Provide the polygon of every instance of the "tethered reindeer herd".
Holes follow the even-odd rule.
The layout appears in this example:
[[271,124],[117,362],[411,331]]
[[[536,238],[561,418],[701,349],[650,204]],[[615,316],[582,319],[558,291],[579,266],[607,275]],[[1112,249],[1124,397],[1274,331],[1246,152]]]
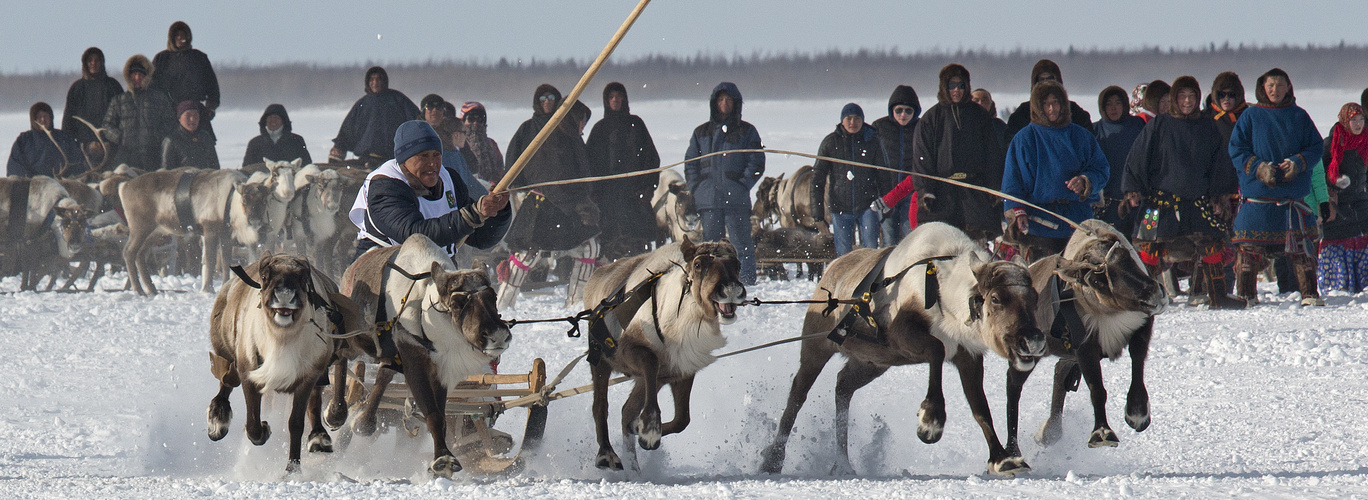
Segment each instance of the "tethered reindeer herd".
[[[298,159],[229,170],[180,169],[146,172],[124,165],[61,181],[45,177],[0,179],[0,220],[8,220],[0,271],[23,276],[21,288],[69,291],[87,275],[91,289],[108,268],[128,271],[124,290],[156,296],[152,274],[199,269],[199,291],[211,293],[221,279],[208,329],[211,374],[220,382],[206,409],[209,439],[222,440],[239,420],[250,443],[261,446],[272,438],[272,425],[263,419],[263,394],[274,392],[289,395],[287,478],[301,471],[303,453],[329,453],[348,444],[338,436],[369,435],[384,427],[400,427],[412,437],[426,430],[434,445],[427,471],[434,477],[515,474],[539,445],[555,401],[592,392],[592,415],[562,416],[594,425],[598,450],[585,450],[584,459],[603,469],[638,468],[637,451],[662,448],[666,436],[709,424],[692,418],[689,403],[697,374],[720,358],[800,341],[800,364],[771,441],[753,455],[763,473],[782,474],[795,421],[826,363],[839,352],[845,360],[835,379],[836,472],[854,474],[847,447],[853,395],[895,366],[927,364],[927,391],[916,412],[916,437],[936,444],[948,423],[941,372],[946,361],[958,372],[964,397],[987,444],[987,472],[1008,478],[1031,471],[1018,446],[1018,418],[1021,402],[1022,387],[1039,361],[1055,355],[1050,415],[1033,437],[1044,445],[1064,439],[1061,418],[1065,396],[1084,381],[1096,419],[1086,445],[1116,448],[1120,442],[1108,419],[1101,361],[1128,353],[1133,364],[1122,420],[1138,433],[1152,424],[1144,369],[1156,318],[1170,303],[1165,287],[1150,276],[1130,240],[1104,222],[1059,220],[1077,229],[1062,253],[1034,261],[1000,260],[960,230],[941,223],[922,224],[893,248],[856,250],[835,260],[827,219],[808,206],[811,168],[760,183],[754,209],[761,265],[806,264],[815,285],[810,300],[768,301],[751,296],[740,281],[738,251],[727,241],[705,242],[684,177],[668,166],[647,174],[660,176],[652,201],[662,242],[655,250],[598,268],[588,283],[582,311],[565,318],[511,321],[499,315],[488,263],[508,254],[466,252],[457,263],[423,235],[352,258],[356,235],[343,207],[351,207],[369,170],[346,162],[303,165]],[[585,335],[588,349],[562,369],[535,359],[520,373],[495,372],[503,352],[517,339],[517,325],[534,321],[570,322],[572,336]],[[782,302],[808,304],[799,336],[721,355],[724,334],[743,306],[759,307]],[[642,1],[555,114],[543,135],[555,128],[648,2]],[[984,377],[1005,381],[1007,435],[999,437],[985,390]],[[619,410],[621,456],[609,428],[609,385],[631,381],[633,386]],[[495,424],[512,408],[527,408],[521,444]],[[592,385],[566,388],[560,384],[582,359],[589,363]],[[536,142],[491,190],[505,191],[541,143]],[[1007,373],[985,373],[985,355],[1006,359]],[[665,419],[658,398],[668,385],[674,414]],[[240,386],[246,407],[235,415],[228,398]]]

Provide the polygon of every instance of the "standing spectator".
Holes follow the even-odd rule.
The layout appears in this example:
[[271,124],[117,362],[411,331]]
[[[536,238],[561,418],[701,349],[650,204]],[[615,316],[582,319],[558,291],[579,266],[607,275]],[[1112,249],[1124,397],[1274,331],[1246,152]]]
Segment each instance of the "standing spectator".
[[389,88],[389,79],[386,71],[378,66],[368,68],[365,78],[366,95],[359,99],[349,111],[333,141],[334,145],[329,154],[329,160],[341,161],[346,159],[346,152],[351,151],[368,166],[378,165],[391,158],[394,150],[393,137],[399,125],[403,122],[422,118],[418,107],[402,92]]
[[1347,103],[1340,110],[1337,122],[1324,142],[1322,159],[1327,171],[1326,177],[1330,200],[1328,214],[1322,222],[1322,239],[1318,259],[1319,288],[1323,293],[1333,290],[1343,290],[1354,294],[1368,287],[1368,223],[1368,173],[1365,169],[1365,161],[1368,157],[1368,135],[1365,131],[1364,107],[1356,103]]
[[741,262],[740,280],[746,285],[753,285],[756,280],[755,246],[751,234],[750,216],[752,205],[750,191],[763,175],[765,164],[764,153],[744,153],[721,155],[699,160],[695,158],[720,151],[763,148],[760,136],[754,125],[742,120],[743,98],[736,85],[730,82],[722,82],[714,88],[710,96],[710,120],[694,129],[685,157],[685,171],[687,187],[694,194],[696,206],[702,220],[704,240],[717,241],[727,237],[736,246]]
[[[522,203],[505,240],[510,250],[516,252],[509,256],[508,276],[501,285],[498,295],[500,309],[512,307],[529,271],[541,261],[546,251],[567,251],[574,260],[568,278],[566,307],[578,308],[582,301],[583,287],[592,273],[599,255],[599,211],[592,201],[592,195],[584,184],[543,187],[530,192]],[[528,162],[515,182],[514,187],[560,180],[587,177],[590,171],[586,148],[581,137],[583,128],[590,117],[589,108],[578,101],[571,110]],[[563,97],[556,87],[543,83],[534,91],[533,116],[522,124],[510,140],[506,157],[508,168],[515,164],[562,103]]]
[[1145,121],[1129,113],[1126,93],[1121,87],[1112,85],[1106,88],[1099,95],[1098,104],[1101,119],[1094,124],[1093,132],[1111,168],[1111,181],[1104,189],[1103,200],[1094,210],[1095,217],[1111,224],[1124,234],[1129,235],[1133,232],[1135,213],[1129,205],[1121,203],[1123,193],[1121,183],[1126,166],[1126,161],[1135,141],[1145,126]]
[[1234,222],[1232,242],[1239,248],[1238,261],[1237,293],[1251,304],[1257,303],[1255,275],[1262,267],[1263,258],[1285,254],[1290,257],[1301,293],[1303,305],[1324,305],[1316,284],[1316,266],[1313,250],[1319,235],[1316,212],[1302,201],[1311,191],[1314,162],[1322,153],[1323,141],[1309,115],[1296,104],[1290,77],[1281,69],[1275,68],[1260,76],[1256,85],[1257,104],[1247,109],[1240,117],[1232,133],[1228,149],[1239,178],[1243,202]]
[[215,138],[201,127],[201,106],[198,102],[186,100],[177,105],[177,121],[179,126],[163,140],[162,149],[163,153],[162,170],[168,170],[183,167],[193,167],[205,169],[219,169],[220,166],[215,148]]
[[[873,122],[890,167],[905,172],[912,172],[915,157],[913,153],[914,132],[922,110],[917,94],[911,86],[897,85],[888,101],[888,115]],[[915,207],[912,202],[913,197],[906,196],[915,192],[915,181],[910,181],[906,187],[909,192],[897,197],[901,200],[888,207],[892,210],[880,221],[883,246],[897,245],[915,225]],[[884,172],[889,186],[897,186],[911,176],[901,173]]]
[[[594,125],[586,142],[591,175],[598,176],[620,174],[656,169],[660,166],[660,158],[651,136],[643,120],[630,112],[628,96],[624,85],[616,81],[605,86],[603,93],[604,118]],[[600,182],[593,189],[595,203],[603,217],[601,238],[606,257],[612,260],[648,251],[657,231],[651,201],[658,176],[642,175]]]
[[147,170],[154,170],[162,164],[162,142],[173,130],[176,120],[175,105],[165,92],[148,87],[153,80],[153,65],[145,56],[139,54],[129,58],[125,65],[123,74],[128,87],[127,91],[111,100],[104,119],[103,133],[106,139],[116,147],[113,164],[128,164],[132,167]]
[[259,121],[260,134],[249,141],[242,165],[244,166],[269,160],[274,161],[290,161],[299,158],[305,166],[312,163],[312,158],[302,137],[292,132],[292,123],[284,106],[280,104],[269,104]]
[[[865,248],[878,248],[880,213],[870,206],[892,187],[883,171],[820,159],[814,162],[811,204],[815,213],[825,213],[824,206],[831,212],[836,255],[841,256],[853,250],[857,229],[861,246]],[[818,150],[818,156],[841,159],[887,168],[888,162],[876,130],[865,123],[862,108],[854,103],[848,103],[841,109],[841,119],[835,130],[824,138]]]
[[[992,124],[993,136],[1005,141],[1007,124],[999,117],[995,102],[990,92],[983,88],[976,88],[971,95],[971,99],[989,112],[992,117]],[[1002,146],[1005,151],[1005,143],[1003,141]]]
[[1134,110],[1137,116],[1147,123],[1157,116],[1168,114],[1172,106],[1171,89],[1170,85],[1161,80],[1155,80],[1142,86],[1139,110]]
[[12,147],[7,166],[7,176],[30,177],[40,175],[52,177],[71,177],[86,172],[88,168],[81,156],[79,144],[75,138],[61,130],[53,129],[53,111],[47,103],[39,102],[32,105],[29,111],[31,129],[18,135]]
[[[1034,115],[1029,102],[1023,102],[1015,110],[1008,119],[1006,133],[1004,141],[1010,143],[1017,132],[1034,122]],[[1063,85],[1062,74],[1057,64],[1049,59],[1041,59],[1034,66],[1031,73],[1032,89],[1037,84],[1043,81],[1052,81]],[[1072,118],[1072,123],[1077,124],[1090,132],[1092,125],[1090,115],[1078,104],[1071,101],[1067,103],[1070,109],[1068,115]]]
[[1228,153],[1214,122],[1202,116],[1200,86],[1192,76],[1182,76],[1174,81],[1172,93],[1174,104],[1169,113],[1156,116],[1145,127],[1129,153],[1119,182],[1129,208],[1143,212],[1145,223],[1134,231],[1134,239],[1140,256],[1152,276],[1158,277],[1164,269],[1164,261],[1170,248],[1193,250],[1201,257],[1202,267],[1192,276],[1205,276],[1211,309],[1241,309],[1247,306],[1243,300],[1226,294],[1226,276],[1222,260],[1222,252],[1226,246],[1228,196],[1237,192],[1237,182],[1229,164]]
[[85,120],[96,128],[103,127],[105,115],[111,100],[115,97],[123,93],[123,88],[115,79],[107,75],[104,54],[98,47],[90,47],[82,54],[82,77],[71,84],[67,96],[61,124],[62,130],[77,139],[84,149],[94,158],[102,158],[109,152],[103,151],[93,129],[80,122],[77,118]]
[[[1100,147],[1090,132],[1072,121],[1068,97],[1064,87],[1053,81],[1043,81],[1033,89],[1030,102],[1032,122],[1013,138],[1007,149],[1002,191],[1078,222],[1092,217],[1092,205],[1099,201],[1100,194],[1110,177],[1110,168]],[[1007,224],[1003,240],[1013,245],[1031,261],[1062,251],[1073,233],[1072,227],[1054,217],[1007,199],[1004,203]]]
[[1213,105],[1212,117],[1222,134],[1224,142],[1228,144],[1234,127],[1243,111],[1248,107],[1245,96],[1245,90],[1239,77],[1236,73],[1227,71],[1218,74],[1213,83],[1212,89]]
[[[951,179],[996,190],[1000,187],[1003,176],[1003,154],[1000,139],[992,136],[992,118],[988,111],[970,100],[970,72],[960,64],[949,64],[939,72],[938,102],[928,110],[918,124],[914,146],[914,171],[921,174]],[[963,231],[971,238],[981,242],[992,240],[1001,233],[1001,223],[997,216],[998,201],[996,196],[934,180],[922,178],[918,190],[918,223],[937,221],[949,224]]]
[[214,134],[211,124],[217,109],[220,105],[220,92],[217,78],[206,54],[192,47],[192,34],[189,26],[184,21],[176,21],[169,27],[167,49],[158,53],[153,60],[153,66],[159,77],[153,84],[153,88],[166,92],[172,103],[178,103],[188,100],[202,104],[201,128],[213,138]]
[[480,102],[470,101],[463,104],[457,116],[459,120],[462,140],[457,144],[471,172],[480,178],[492,184],[500,181],[504,175],[505,171],[503,155],[496,141],[487,135],[487,111]]

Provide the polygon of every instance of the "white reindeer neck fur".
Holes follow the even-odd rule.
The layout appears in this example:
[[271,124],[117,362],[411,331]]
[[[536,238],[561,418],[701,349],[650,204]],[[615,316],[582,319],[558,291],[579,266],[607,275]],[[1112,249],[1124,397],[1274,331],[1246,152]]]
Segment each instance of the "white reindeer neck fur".
[[[473,346],[451,321],[449,315],[436,311],[432,306],[439,300],[437,287],[430,278],[414,282],[389,269],[385,284],[385,306],[390,317],[395,317],[396,311],[405,294],[408,293],[408,303],[398,317],[400,324],[411,334],[426,338],[433,343],[434,351],[431,356],[439,378],[444,386],[451,387],[474,374],[489,373],[492,358],[483,353],[483,346]],[[415,235],[404,242],[395,259],[395,264],[410,274],[418,274],[430,271],[433,262],[439,262],[445,271],[454,273],[457,269],[443,250],[425,237]],[[409,284],[414,284],[410,293]]]
[[[628,329],[627,335],[638,335],[659,354],[661,363],[669,372],[685,375],[696,373],[717,359],[712,352],[725,346],[728,342],[722,334],[719,319],[712,309],[699,304],[688,288],[688,282],[684,270],[677,265],[671,265],[670,269],[656,284],[655,301],[648,300],[637,312],[632,321],[633,328]],[[630,286],[640,283],[645,277],[630,282]],[[659,330],[654,322],[659,319]],[[650,268],[654,272],[660,269]]]
[[[920,225],[892,251],[884,268],[884,278],[891,277],[916,262],[930,257],[955,256],[947,260],[936,261],[940,298],[933,314],[932,333],[945,344],[947,357],[954,357],[959,347],[964,347],[968,352],[980,355],[990,349],[993,342],[988,333],[980,330],[981,320],[965,323],[970,318],[969,298],[977,281],[972,268],[973,255],[982,263],[988,262],[992,257],[961,231],[945,224],[934,222]],[[926,275],[919,266],[906,274],[886,292],[896,298],[895,304],[922,309],[925,299]]]
[[[276,391],[283,392],[303,382],[299,377],[309,374],[315,374],[327,364],[332,354],[332,342],[326,339],[322,325],[328,325],[327,312],[309,303],[307,297],[303,297],[304,308],[299,312],[299,316],[289,327],[281,328],[270,319],[267,310],[257,307],[259,291],[249,289],[244,300],[239,303],[238,316],[241,320],[240,329],[244,338],[238,357],[239,363],[248,363],[251,368],[249,379],[262,387],[262,391]],[[260,355],[261,363],[257,366],[254,354]],[[314,276],[315,286],[322,284]],[[242,283],[237,286],[247,288]]]
[[244,245],[250,246],[257,243],[259,236],[257,229],[251,226],[243,204],[242,193],[237,189],[232,189],[228,195],[230,199],[225,201],[220,198],[219,203],[229,203],[228,218],[228,225],[235,240]]

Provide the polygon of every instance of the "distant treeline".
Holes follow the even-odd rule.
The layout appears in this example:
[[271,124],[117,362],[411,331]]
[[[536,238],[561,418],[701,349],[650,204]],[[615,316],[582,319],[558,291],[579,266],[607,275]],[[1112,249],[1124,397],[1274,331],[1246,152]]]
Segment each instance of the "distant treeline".
[[[1206,87],[1220,71],[1232,70],[1241,75],[1252,102],[1254,77],[1272,67],[1288,70],[1297,88],[1360,88],[1368,86],[1368,46],[1253,47],[1212,45],[1203,49],[1069,50],[1049,53],[1020,51],[998,52],[968,50],[950,53],[906,55],[890,50],[831,51],[813,54],[784,54],[652,56],[606,64],[582,99],[598,107],[603,86],[612,80],[625,83],[633,100],[704,98],[719,81],[735,81],[747,99],[814,99],[852,97],[885,98],[896,84],[912,84],[927,108],[935,101],[938,70],[947,63],[960,62],[971,71],[973,85],[996,92],[1027,93],[1031,66],[1040,58],[1051,58],[1061,65],[1066,87],[1094,92],[1114,83],[1128,89],[1138,83],[1192,74]],[[529,105],[534,87],[548,81],[568,93],[592,60],[587,59],[510,61],[502,58],[496,62],[441,62],[385,64],[393,87],[406,93],[416,102],[425,94],[438,93],[452,101],[476,100]],[[222,64],[217,67],[224,107],[254,109],[276,101],[292,108],[350,104],[363,94],[362,78],[367,66],[324,66],[298,63],[262,66]],[[71,73],[53,73],[0,75],[0,111],[22,111],[40,99],[60,108],[70,83],[79,76],[74,66]],[[109,73],[119,79],[123,60],[108,60]],[[1071,96],[1085,105],[1094,101],[1083,96]]]

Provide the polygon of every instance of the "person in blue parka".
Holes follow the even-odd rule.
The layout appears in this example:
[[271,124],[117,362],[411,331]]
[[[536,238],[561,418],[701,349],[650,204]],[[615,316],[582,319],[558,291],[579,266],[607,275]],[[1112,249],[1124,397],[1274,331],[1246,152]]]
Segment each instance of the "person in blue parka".
[[1239,179],[1242,202],[1233,224],[1232,243],[1238,246],[1236,292],[1252,304],[1257,302],[1256,275],[1263,268],[1263,259],[1286,254],[1292,262],[1304,305],[1324,305],[1317,288],[1315,251],[1319,234],[1317,213],[1302,200],[1311,192],[1312,170],[1322,152],[1323,140],[1308,113],[1296,105],[1290,78],[1285,71],[1275,68],[1259,76],[1256,86],[1257,104],[1248,108],[1240,116],[1232,132],[1228,151]]
[[762,148],[761,138],[753,125],[741,119],[743,100],[737,86],[730,82],[722,82],[713,89],[710,98],[710,120],[696,128],[692,134],[686,154],[685,174],[687,186],[694,196],[697,209],[702,220],[704,240],[717,242],[726,236],[737,249],[741,262],[741,281],[747,285],[754,285],[756,278],[755,246],[751,234],[750,216],[752,205],[750,191],[761,178],[764,172],[765,158],[763,153],[743,153],[714,156],[699,160],[695,158],[719,151]]
[[[1081,222],[1093,216],[1092,205],[1098,202],[1110,176],[1110,167],[1104,154],[1091,132],[1072,122],[1068,97],[1064,87],[1057,82],[1045,80],[1036,84],[1031,93],[1031,123],[1015,135],[1007,148],[1002,187],[1003,192],[1025,200],[1076,222]],[[1073,227],[1051,215],[1007,199],[1003,204],[1008,225],[1003,240],[1014,245],[1031,261],[1062,251],[1073,232]]]
[[393,157],[393,137],[399,125],[410,120],[423,119],[418,107],[402,92],[389,88],[389,79],[386,71],[378,65],[367,70],[365,80],[366,95],[356,101],[340,127],[329,155],[330,160],[340,161],[345,159],[346,152],[351,151],[369,166],[378,165]]
[[79,143],[75,137],[53,127],[53,110],[46,102],[38,102],[31,106],[29,114],[30,118],[30,130],[21,133],[13,144],[7,164],[7,175],[11,176],[28,177],[40,175],[54,177],[72,177],[86,172],[89,168],[81,153]]

